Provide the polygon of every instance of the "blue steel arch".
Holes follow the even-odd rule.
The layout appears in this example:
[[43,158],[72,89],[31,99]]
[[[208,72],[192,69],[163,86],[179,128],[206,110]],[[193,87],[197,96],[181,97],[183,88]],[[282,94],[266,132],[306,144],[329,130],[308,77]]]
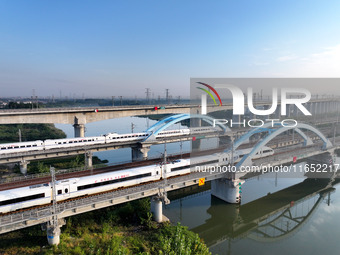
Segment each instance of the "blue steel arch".
[[[294,130],[298,132],[303,132],[299,129],[304,129],[312,131],[314,133],[320,137],[323,142],[323,148],[324,150],[329,148],[333,145],[331,143],[320,131],[313,127],[307,124],[301,123],[300,123],[296,125],[298,126],[292,127],[281,127],[272,131],[263,139],[254,146],[251,152],[243,157],[241,161],[237,164],[237,167],[240,167],[245,164],[250,164],[250,166],[252,162],[251,159],[255,156],[257,152],[261,151],[264,146],[271,140],[282,133],[283,133],[289,130]],[[240,145],[239,143],[237,147]]]
[[[154,139],[155,135],[169,127],[174,124],[184,120],[195,118],[201,119],[207,122],[208,123],[213,125],[214,119],[211,117],[206,115],[192,114],[176,114],[178,115],[173,115],[163,119],[156,123],[144,132],[151,134],[143,141],[145,142]],[[222,124],[215,124],[222,128],[223,132],[231,131],[230,128]]]
[[[271,133],[275,131],[275,129],[269,128],[273,126],[273,124],[270,122],[269,122],[260,127],[253,129],[242,136],[234,143],[234,148],[237,149],[240,145],[249,140],[250,137],[255,134],[258,133],[266,132]],[[305,141],[305,145],[309,145],[313,143],[311,139],[304,134],[299,128],[296,128],[295,131],[302,136]],[[274,127],[275,126],[279,126],[281,124],[279,123],[274,123]],[[319,132],[318,137],[319,135],[323,136],[323,134],[317,130],[315,130]],[[325,137],[324,138],[327,140]]]

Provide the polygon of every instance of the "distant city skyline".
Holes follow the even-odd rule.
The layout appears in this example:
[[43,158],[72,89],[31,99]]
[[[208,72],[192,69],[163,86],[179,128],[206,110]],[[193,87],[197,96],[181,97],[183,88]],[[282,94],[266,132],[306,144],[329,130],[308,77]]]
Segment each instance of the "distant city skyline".
[[[53,96],[59,99],[61,90],[63,96],[107,97],[116,96],[146,98],[145,89],[150,88],[152,96],[166,98],[166,88],[173,97],[189,98],[191,77],[340,77],[340,3],[336,0],[324,2],[316,1],[269,1],[161,1],[163,2],[133,0],[129,1],[47,1],[1,0],[0,5],[0,97],[30,97],[35,89],[35,95],[39,97]],[[315,94],[340,94],[338,88],[314,87],[311,92]]]

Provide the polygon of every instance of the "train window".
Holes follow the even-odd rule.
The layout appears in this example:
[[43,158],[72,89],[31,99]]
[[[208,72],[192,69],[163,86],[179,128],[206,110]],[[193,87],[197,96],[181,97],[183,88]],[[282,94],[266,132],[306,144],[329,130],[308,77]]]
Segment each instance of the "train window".
[[156,175],[160,174],[159,173],[159,171],[156,171]]
[[74,141],[74,143],[78,143],[78,141]]
[[140,178],[151,176],[151,172],[149,173],[148,173],[132,176],[127,177],[123,178],[106,181],[102,182],[98,182],[93,184],[89,184],[77,187],[77,190],[82,190],[90,188],[92,188],[105,185],[112,184],[114,183],[127,181]]
[[172,168],[171,171],[171,172],[176,171],[182,170],[183,169],[190,168],[202,165],[206,165],[218,163],[220,161],[216,160],[212,160],[210,161],[199,163],[188,165],[183,166],[179,167]]
[[73,143],[73,141],[69,141],[69,143]]
[[19,146],[14,146],[14,148],[19,148]]
[[66,142],[63,142],[63,144],[66,144]]
[[57,191],[58,195],[62,194],[62,190],[59,190]]
[[37,144],[33,144],[32,147],[37,147]]
[[68,188],[66,188],[65,191],[65,193],[68,193]]
[[31,145],[27,145],[27,147],[31,147]]
[[2,150],[8,149],[5,147],[1,147],[1,151]]
[[24,146],[20,146],[20,148],[25,148],[27,146],[22,145]]
[[45,193],[43,193],[39,194],[33,195],[22,197],[17,198],[8,200],[0,201],[0,206],[2,206],[10,204],[17,203],[29,200],[37,199],[40,198],[45,197]]

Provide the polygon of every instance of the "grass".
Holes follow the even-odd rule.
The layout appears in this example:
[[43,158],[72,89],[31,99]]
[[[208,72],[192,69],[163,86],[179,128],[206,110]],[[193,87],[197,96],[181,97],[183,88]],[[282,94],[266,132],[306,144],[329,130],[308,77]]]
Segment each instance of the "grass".
[[186,227],[179,225],[174,226],[168,223],[157,224],[151,220],[150,213],[150,199],[143,199],[128,203],[83,214],[67,218],[66,225],[61,228],[61,241],[58,246],[51,247],[47,245],[46,233],[41,230],[40,226],[36,226],[2,235],[0,237],[0,254],[8,255],[21,254],[114,254],[137,254],[142,255],[153,254],[164,255],[162,254],[173,255],[210,254],[207,247],[200,239],[198,235],[188,230]]

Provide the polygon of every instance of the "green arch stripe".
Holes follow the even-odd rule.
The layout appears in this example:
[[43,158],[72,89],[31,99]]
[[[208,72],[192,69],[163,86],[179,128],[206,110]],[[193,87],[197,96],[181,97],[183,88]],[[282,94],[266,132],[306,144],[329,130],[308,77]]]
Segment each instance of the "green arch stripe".
[[207,90],[199,87],[197,87],[197,88],[202,90],[208,94],[209,94],[209,95],[213,100],[215,104],[216,105],[217,105],[216,101],[212,94],[210,94],[212,93]]

